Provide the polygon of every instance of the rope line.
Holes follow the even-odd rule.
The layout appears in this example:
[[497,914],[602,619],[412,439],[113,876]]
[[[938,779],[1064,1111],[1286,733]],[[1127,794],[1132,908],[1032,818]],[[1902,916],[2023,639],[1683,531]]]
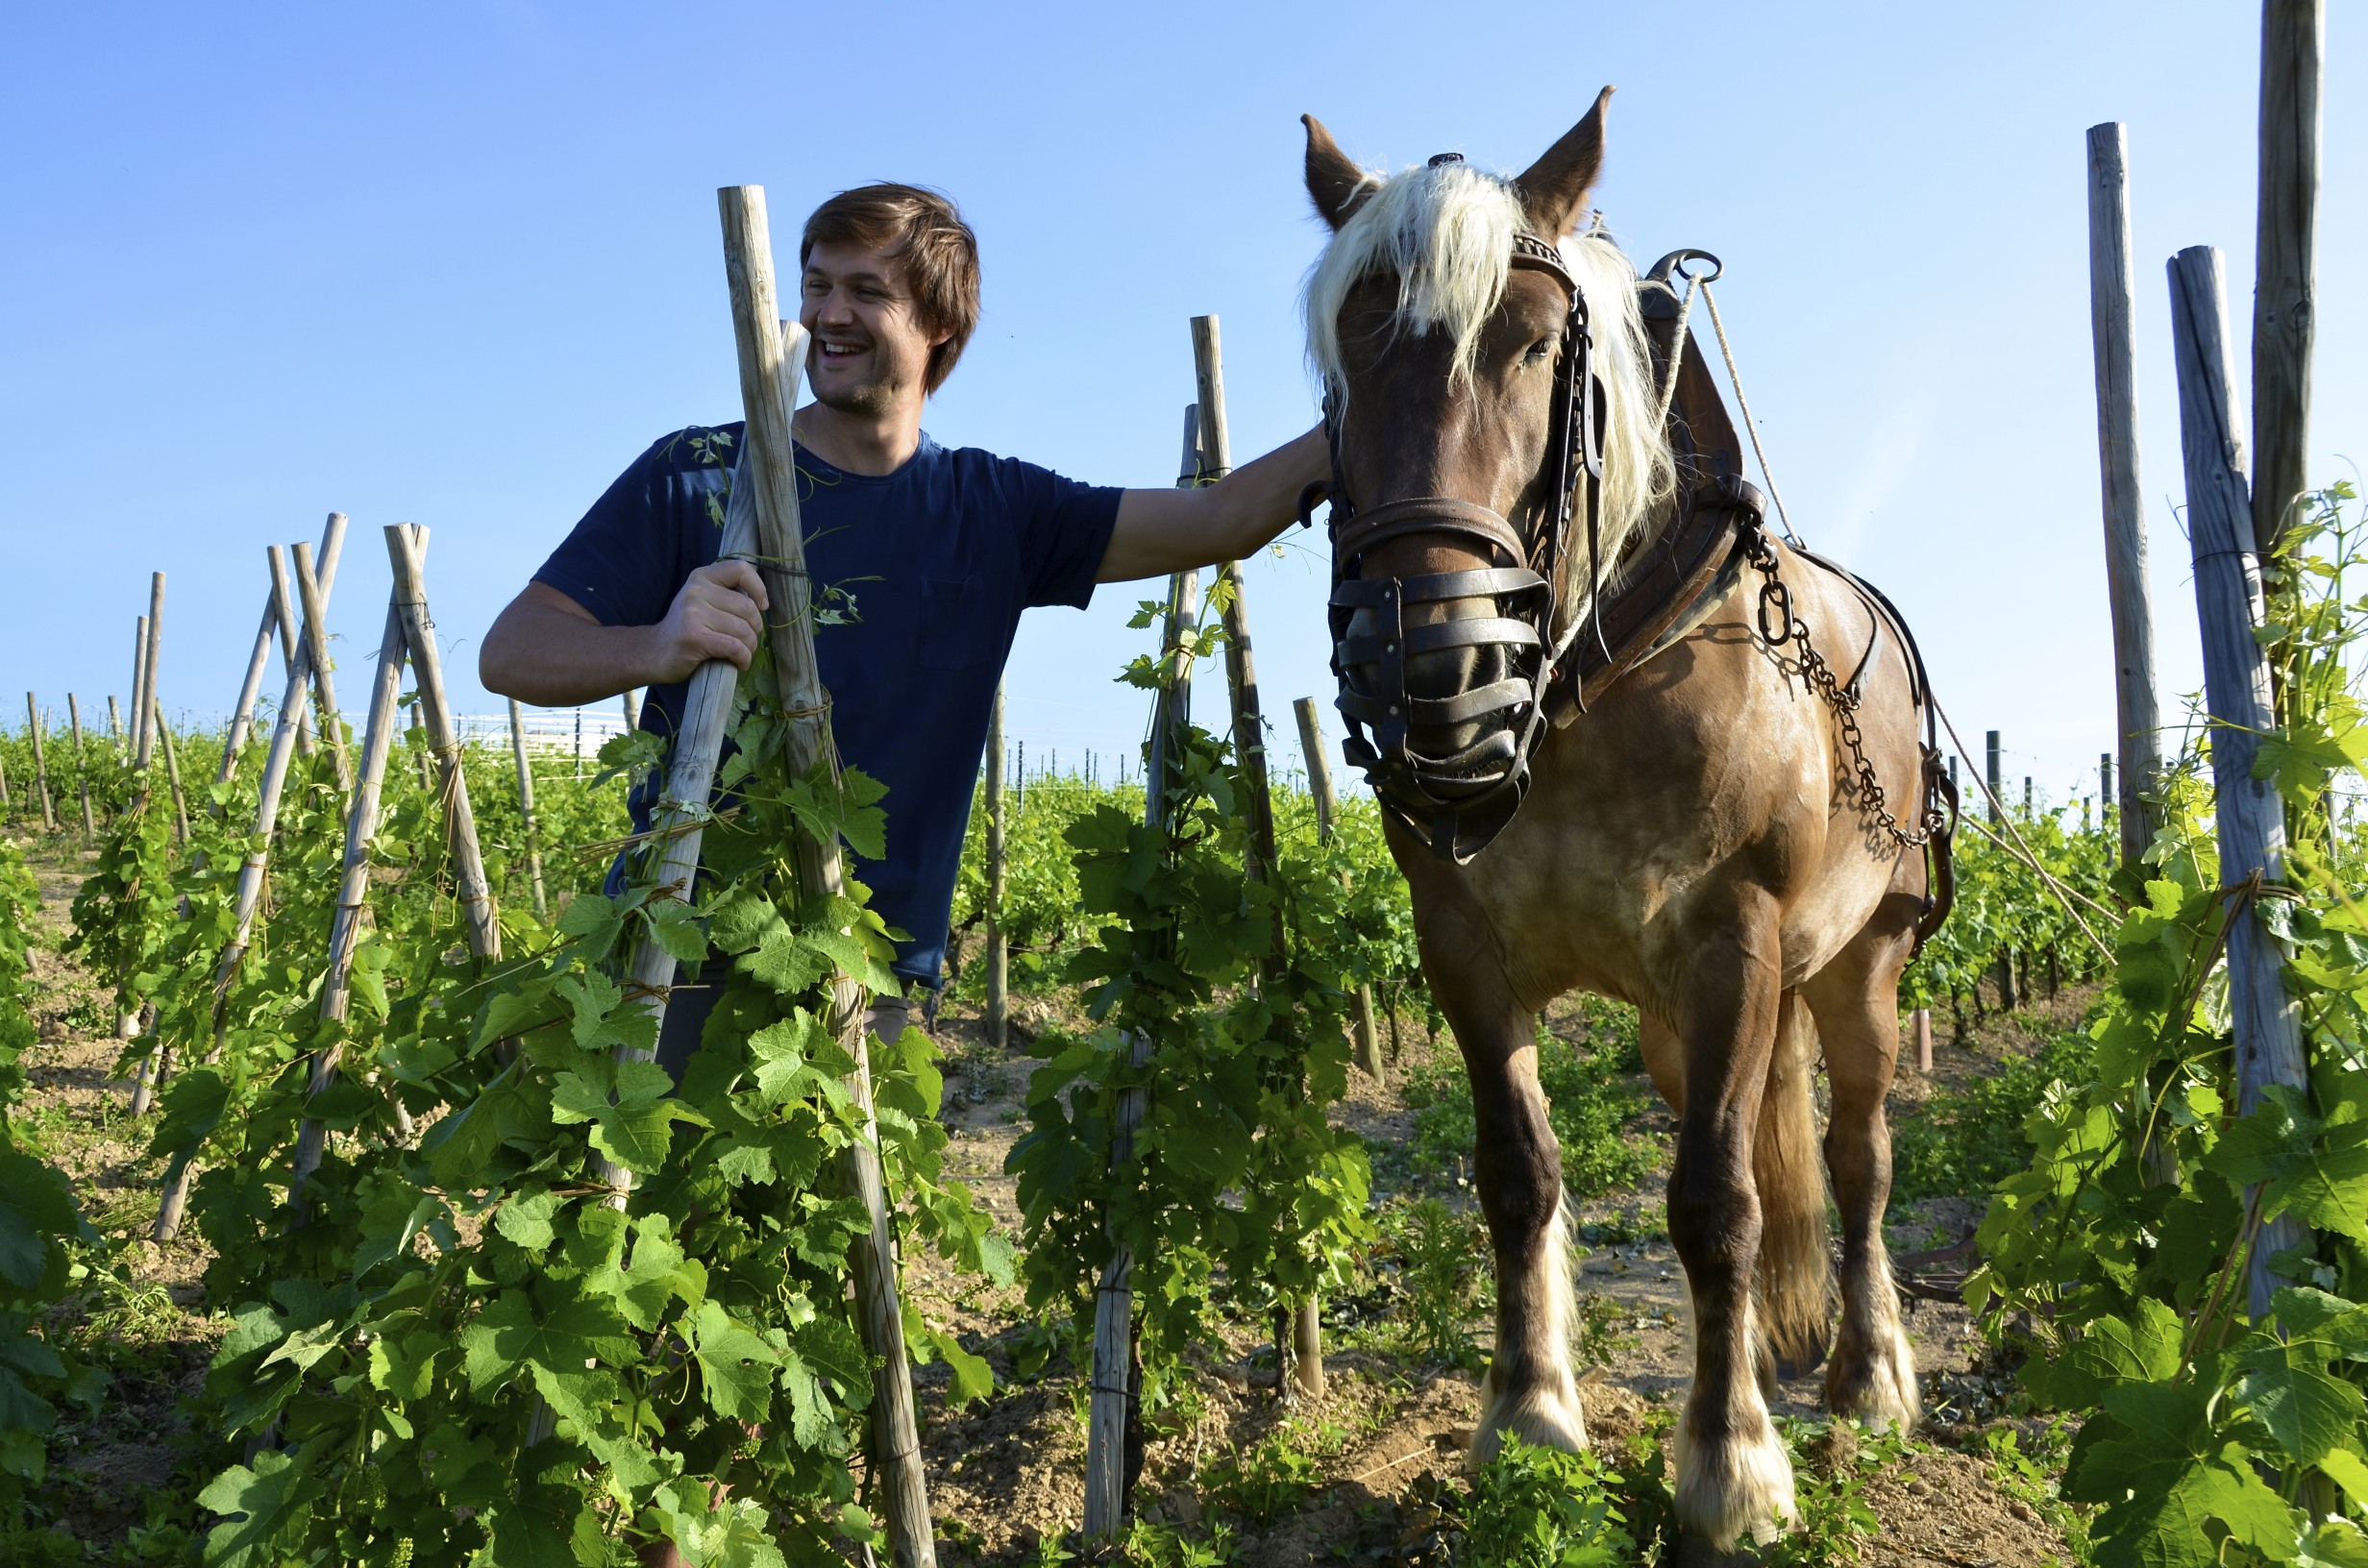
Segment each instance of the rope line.
[[1757,423],[1745,396],[1735,358],[1709,282],[1706,279],[1700,285],[1700,291],[1707,306],[1752,447],[1782,524],[1788,543],[1799,549],[1806,549],[1805,544],[1793,529],[1762,444]]

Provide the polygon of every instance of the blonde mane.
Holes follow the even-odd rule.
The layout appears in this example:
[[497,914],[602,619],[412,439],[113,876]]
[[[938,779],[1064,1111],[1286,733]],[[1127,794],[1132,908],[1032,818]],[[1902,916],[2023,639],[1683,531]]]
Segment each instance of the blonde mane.
[[[1397,320],[1418,333],[1444,332],[1452,347],[1452,378],[1467,380],[1473,370],[1481,329],[1502,301],[1516,233],[1531,232],[1525,209],[1512,183],[1460,162],[1410,168],[1393,177],[1369,174],[1370,193],[1320,257],[1306,282],[1305,306],[1310,359],[1338,404],[1346,397],[1338,319],[1350,289],[1369,276],[1395,275],[1398,292]],[[1635,268],[1607,233],[1598,229],[1559,241],[1561,256],[1589,301],[1597,370],[1607,388],[1610,418],[1605,433],[1601,548],[1605,576],[1674,490],[1674,468],[1665,433],[1654,427],[1655,394],[1639,306]],[[1585,586],[1561,593],[1565,623],[1584,605]],[[1565,560],[1566,574],[1587,571],[1582,535]]]

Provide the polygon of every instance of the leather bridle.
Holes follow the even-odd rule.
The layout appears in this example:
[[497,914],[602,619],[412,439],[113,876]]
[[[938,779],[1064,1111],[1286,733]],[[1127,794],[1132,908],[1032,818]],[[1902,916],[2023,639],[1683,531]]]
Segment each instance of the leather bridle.
[[[1559,664],[1583,629],[1601,645],[1601,557],[1602,432],[1608,416],[1607,392],[1596,370],[1588,299],[1555,245],[1527,233],[1515,236],[1511,267],[1546,273],[1569,292],[1546,448],[1553,482],[1534,543],[1504,516],[1477,502],[1447,497],[1409,497],[1360,511],[1350,496],[1342,464],[1340,413],[1332,395],[1325,399],[1324,423],[1331,454],[1330,517],[1334,567],[1329,617],[1346,760],[1363,770],[1379,798],[1440,858],[1466,863],[1509,824],[1530,787],[1532,757],[1547,723],[1547,697]],[[1492,561],[1490,567],[1404,577],[1363,577],[1357,571],[1365,555],[1385,543],[1414,535],[1452,537],[1479,545]],[[1502,649],[1506,676],[1447,698],[1415,698],[1406,689],[1406,660],[1413,655],[1463,648]],[[1589,579],[1588,608],[1548,647],[1560,607],[1558,585],[1582,477]],[[1410,737],[1422,727],[1467,724],[1492,715],[1501,717],[1469,746],[1439,757],[1417,751]],[[1492,614],[1408,625],[1406,606],[1467,600],[1492,600]],[[1349,634],[1358,613],[1369,611],[1371,629]]]

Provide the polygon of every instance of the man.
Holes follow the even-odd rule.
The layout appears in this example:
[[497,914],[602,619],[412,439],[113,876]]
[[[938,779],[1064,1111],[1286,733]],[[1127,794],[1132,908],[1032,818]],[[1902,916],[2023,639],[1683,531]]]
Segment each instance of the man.
[[[814,401],[793,417],[808,566],[819,591],[839,585],[853,595],[851,619],[818,628],[817,650],[842,759],[888,785],[887,861],[859,869],[886,923],[907,933],[893,968],[911,989],[937,986],[972,791],[993,700],[1022,609],[1088,602],[1095,583],[1153,576],[1252,553],[1293,522],[1301,490],[1329,471],[1320,430],[1310,432],[1206,488],[1126,490],[1088,486],[1014,459],[939,447],[920,428],[925,400],[950,374],[978,319],[979,276],[974,236],[946,197],[913,186],[880,183],[835,195],[809,217],[801,241],[801,322],[813,336],[806,371]],[[712,658],[749,667],[769,601],[756,571],[745,561],[718,562],[722,490],[739,450],[740,425],[684,429],[654,444],[603,496],[484,637],[480,676],[489,690],[538,705],[577,705],[646,685],[641,727],[673,736],[692,672]],[[711,986],[676,989],[658,1057],[678,1078],[715,997]],[[636,828],[647,828],[658,783],[645,780],[630,801]]]

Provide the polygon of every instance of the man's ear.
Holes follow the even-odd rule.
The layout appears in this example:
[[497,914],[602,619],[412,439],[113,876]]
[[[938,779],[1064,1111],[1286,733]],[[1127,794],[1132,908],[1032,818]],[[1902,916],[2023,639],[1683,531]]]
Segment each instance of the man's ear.
[[1616,87],[1605,86],[1588,113],[1517,180],[1534,233],[1551,241],[1559,241],[1587,210],[1587,199],[1599,176],[1603,159],[1605,111]]
[[1316,208],[1334,231],[1341,229],[1363,204],[1374,183],[1374,178],[1344,154],[1323,125],[1310,114],[1301,116],[1306,131],[1305,182]]

